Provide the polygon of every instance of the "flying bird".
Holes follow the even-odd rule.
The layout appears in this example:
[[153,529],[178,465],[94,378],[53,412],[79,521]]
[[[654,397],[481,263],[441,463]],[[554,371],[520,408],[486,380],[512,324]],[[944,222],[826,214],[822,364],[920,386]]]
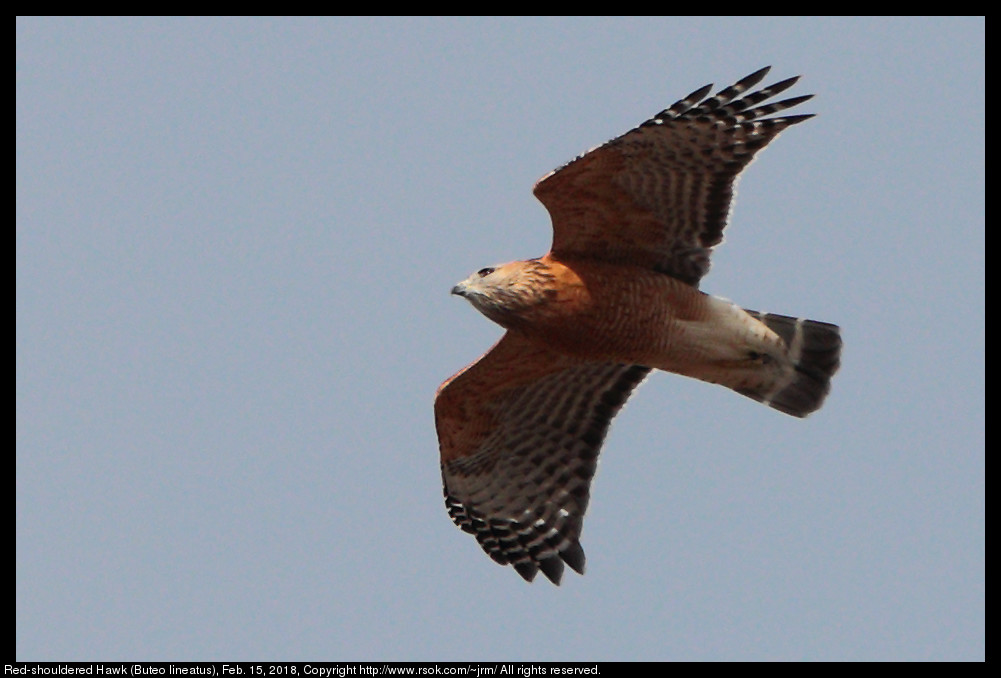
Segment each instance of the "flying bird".
[[840,361],[841,341],[837,325],[746,310],[725,299],[700,292],[699,283],[708,270],[712,248],[721,242],[739,173],[781,132],[813,115],[770,116],[808,100],[812,95],[762,103],[794,85],[798,76],[749,93],[769,72],[766,66],[710,97],[711,85],[702,87],[627,133],[589,151],[537,181],[533,192],[551,214],[553,245],[545,256],[481,269],[451,289],[507,331],[487,353],[440,385],[434,403],[446,508],[454,523],[475,537],[488,556],[531,581],[539,571],[558,585],[566,565],[583,575],[586,560],[579,540],[599,451],[612,419],[653,368],[723,385],[791,416],[804,417],[821,406]]

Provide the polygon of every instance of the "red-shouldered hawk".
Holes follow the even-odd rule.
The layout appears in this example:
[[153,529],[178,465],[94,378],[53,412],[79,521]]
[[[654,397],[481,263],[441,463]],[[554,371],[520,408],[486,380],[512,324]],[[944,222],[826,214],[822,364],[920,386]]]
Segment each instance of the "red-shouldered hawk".
[[611,421],[638,384],[655,368],[723,385],[785,413],[801,418],[820,407],[839,364],[841,341],[837,325],[744,310],[729,301],[700,292],[697,285],[709,268],[710,249],[721,242],[737,177],[757,153],[786,128],[813,116],[799,115],[765,118],[811,98],[804,96],[758,105],[795,84],[794,77],[745,95],[766,75],[767,66],[707,99],[709,84],[623,135],[589,151],[541,179],[533,191],[551,214],[554,235],[551,251],[543,257],[482,269],[452,289],[508,331],[487,353],[440,386],[434,403],[446,505],[451,518],[498,563],[511,565],[529,582],[540,570],[557,585],[566,565],[583,574],[585,559],[579,540],[599,451]]

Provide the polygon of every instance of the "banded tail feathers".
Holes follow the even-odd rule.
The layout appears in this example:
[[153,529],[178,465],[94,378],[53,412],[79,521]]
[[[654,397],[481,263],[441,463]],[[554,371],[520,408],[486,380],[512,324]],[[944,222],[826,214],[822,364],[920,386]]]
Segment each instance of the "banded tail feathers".
[[782,338],[787,347],[791,366],[780,379],[764,387],[753,389],[736,389],[739,393],[792,416],[804,417],[820,408],[830,388],[830,380],[839,368],[842,343],[838,325],[805,319],[747,310],[748,314],[760,321]]

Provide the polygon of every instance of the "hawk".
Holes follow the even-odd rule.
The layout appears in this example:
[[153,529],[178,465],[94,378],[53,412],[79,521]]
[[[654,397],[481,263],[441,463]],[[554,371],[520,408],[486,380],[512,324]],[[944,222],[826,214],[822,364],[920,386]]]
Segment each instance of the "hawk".
[[713,85],[702,87],[627,133],[585,153],[539,180],[533,192],[550,213],[553,230],[552,249],[542,257],[481,269],[451,289],[507,331],[488,352],[439,386],[434,403],[446,508],[454,523],[475,537],[485,552],[499,564],[510,564],[528,582],[540,571],[558,585],[566,565],[583,575],[586,560],[579,540],[598,455],[612,419],[653,368],[720,384],[789,415],[804,417],[821,406],[840,360],[841,341],[837,325],[745,310],[729,301],[698,291],[699,282],[709,269],[710,250],[722,241],[738,174],[781,132],[813,115],[770,116],[808,100],[812,95],[762,104],[795,84],[797,76],[749,93],[769,71],[765,67],[706,99]]

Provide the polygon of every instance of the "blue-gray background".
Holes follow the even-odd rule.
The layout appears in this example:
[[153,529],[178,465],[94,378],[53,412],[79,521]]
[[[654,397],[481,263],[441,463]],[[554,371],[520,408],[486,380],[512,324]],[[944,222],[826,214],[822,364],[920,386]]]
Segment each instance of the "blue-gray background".
[[[16,21],[16,638],[18,659],[528,660],[695,659],[980,659],[984,658],[985,19],[28,19]],[[708,81],[724,86],[767,63],[775,65],[769,81],[804,74],[791,95],[817,93],[802,109],[819,117],[786,132],[743,176],[731,226],[703,288],[752,308],[823,319],[843,326],[844,363],[825,408],[807,420],[792,419],[718,387],[664,374],[653,375],[617,419],[604,449],[583,537],[590,570],[557,588],[495,565],[447,519],[441,495],[431,399],[439,382],[486,350],[501,332],[448,289],[485,264],[544,254],[550,239],[549,217],[529,192],[535,179],[586,149],[617,135]]]

